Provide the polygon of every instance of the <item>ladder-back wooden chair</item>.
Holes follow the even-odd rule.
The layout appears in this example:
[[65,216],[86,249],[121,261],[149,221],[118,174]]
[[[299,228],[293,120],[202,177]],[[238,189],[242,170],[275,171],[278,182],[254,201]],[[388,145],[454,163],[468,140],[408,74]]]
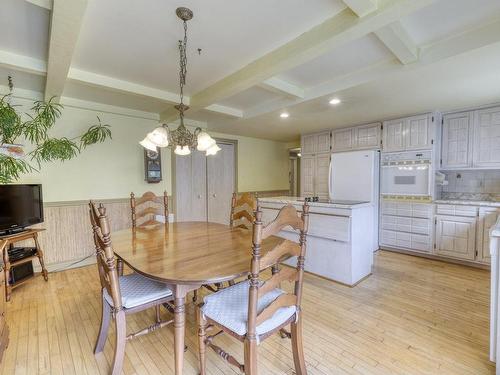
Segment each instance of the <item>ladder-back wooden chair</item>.
[[230,219],[230,227],[236,227],[243,228],[251,230],[253,225],[254,217],[254,212],[256,208],[257,202],[255,194],[246,192],[241,194],[235,192],[232,197]]
[[[239,194],[234,192],[232,196],[230,218],[230,226],[234,228],[241,228],[251,230],[253,226],[254,218],[254,214],[257,204],[256,194],[246,192]],[[224,288],[224,283],[217,283],[213,285],[204,285],[202,286],[212,292],[216,292]],[[194,291],[193,302],[196,302],[198,298],[198,291]],[[229,281],[227,285],[234,285],[235,281]]]
[[[163,284],[147,278],[139,274],[135,273],[123,276],[118,275],[115,258],[111,242],[109,221],[106,215],[106,211],[102,204],[98,207],[91,201],[89,205],[90,216],[96,253],[99,276],[101,284],[102,304],[101,326],[94,350],[95,354],[102,352],[106,341],[111,316],[114,318],[116,333],[115,348],[112,366],[112,375],[117,375],[121,374],[125,350],[126,341],[135,337],[148,333],[172,323],[174,320],[162,321],[160,317],[160,305],[173,301],[173,292]],[[150,326],[132,334],[126,335],[126,315],[141,311],[155,306],[156,312],[156,321]]]
[[[199,349],[200,375],[206,375],[206,347],[210,347],[225,360],[237,367],[247,375],[258,375],[257,365],[258,361],[257,348],[260,342],[275,333],[280,332],[287,326],[291,324],[291,341],[296,375],[306,375],[306,370],[302,342],[302,321],[301,304],[309,206],[305,202],[300,218],[294,206],[288,205],[283,207],[275,219],[264,227],[262,221],[262,213],[258,205],[253,226],[253,239],[251,269],[251,276],[249,280],[234,285],[206,297],[203,304],[196,307],[199,326]],[[214,339],[222,333],[227,333],[244,343],[244,364],[239,363],[235,358],[213,343]],[[261,245],[263,240],[278,233],[287,225],[299,232],[299,243],[285,240],[265,254],[261,254]],[[297,268],[283,268],[266,281],[260,279],[260,273],[290,256],[297,256]],[[287,281],[294,283],[293,293],[287,293],[280,289],[278,285]],[[215,329],[215,333],[207,336],[207,329]]]
[[165,224],[155,219],[157,215],[161,215],[165,217],[165,223],[168,223],[169,212],[168,203],[168,196],[166,190],[162,196],[157,196],[152,192],[148,191],[139,198],[136,198],[133,192],[130,195],[130,203],[131,211],[132,227],[142,227],[150,225]]

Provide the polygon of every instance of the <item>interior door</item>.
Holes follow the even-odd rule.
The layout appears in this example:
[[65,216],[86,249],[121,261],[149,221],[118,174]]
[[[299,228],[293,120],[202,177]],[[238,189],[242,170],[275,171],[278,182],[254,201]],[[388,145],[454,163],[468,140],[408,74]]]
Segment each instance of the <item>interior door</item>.
[[466,168],[471,166],[472,158],[471,145],[471,133],[473,117],[473,112],[466,112],[462,113],[446,115],[443,118],[442,139],[441,168]]
[[437,216],[436,221],[436,254],[469,260],[474,260],[475,256],[476,218],[448,216]]
[[235,165],[234,144],[217,143],[221,149],[216,155],[207,157],[207,177],[208,221],[223,224],[229,224],[229,219],[231,207],[231,203],[232,195],[235,190]]
[[175,182],[176,202],[176,221],[207,221],[206,180],[206,156],[203,152],[193,151],[190,155],[184,156],[175,156],[176,174]]

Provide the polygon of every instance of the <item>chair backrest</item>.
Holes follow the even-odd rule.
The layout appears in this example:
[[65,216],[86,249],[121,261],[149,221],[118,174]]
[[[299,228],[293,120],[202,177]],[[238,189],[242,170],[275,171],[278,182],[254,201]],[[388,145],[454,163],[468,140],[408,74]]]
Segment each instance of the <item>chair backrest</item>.
[[162,196],[157,196],[152,192],[148,191],[139,198],[136,198],[133,192],[130,195],[131,216],[132,220],[132,227],[160,224],[164,224],[156,220],[156,215],[163,215],[165,218],[165,224],[168,224],[169,209],[168,208],[168,196],[166,190]]
[[[256,336],[256,327],[266,320],[272,317],[277,310],[283,307],[296,306],[299,313],[301,301],[306,247],[306,236],[308,228],[309,207],[306,201],[303,206],[300,218],[296,209],[291,205],[284,206],[273,221],[264,226],[262,222],[262,213],[259,203],[255,214],[255,221],[253,225],[253,238],[251,270],[248,310],[248,334],[251,338]],[[299,232],[299,244],[289,240],[285,240],[262,256],[261,255],[261,247],[262,241],[271,236],[278,234],[283,228],[288,226]],[[262,311],[258,314],[257,307],[259,298],[278,287],[281,283],[286,281],[294,282],[294,293],[283,293]],[[261,271],[270,268],[289,256],[297,256],[297,268],[284,267],[262,284],[259,276]]]
[[233,193],[231,204],[230,222],[230,226],[236,228],[236,227],[241,228],[251,229],[255,218],[254,217],[253,212],[255,211],[256,207],[257,200],[255,194],[246,192],[241,194]]
[[101,287],[106,289],[109,295],[112,297],[115,311],[122,309],[122,302],[119,284],[119,280],[114,253],[111,242],[110,233],[110,227],[108,219],[106,215],[106,210],[102,204],[97,208],[94,202],[90,200],[89,207],[90,219],[93,231],[93,237],[96,251],[96,255]]

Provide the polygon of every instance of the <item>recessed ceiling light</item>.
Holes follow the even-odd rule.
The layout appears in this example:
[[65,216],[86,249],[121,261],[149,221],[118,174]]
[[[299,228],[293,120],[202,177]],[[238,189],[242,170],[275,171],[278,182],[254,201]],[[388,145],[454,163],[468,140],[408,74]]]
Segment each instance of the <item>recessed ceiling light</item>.
[[290,115],[286,112],[284,112],[280,114],[280,117],[283,118],[288,118],[289,116]]
[[329,103],[333,105],[337,105],[341,103],[341,100],[337,98],[334,98],[330,100]]

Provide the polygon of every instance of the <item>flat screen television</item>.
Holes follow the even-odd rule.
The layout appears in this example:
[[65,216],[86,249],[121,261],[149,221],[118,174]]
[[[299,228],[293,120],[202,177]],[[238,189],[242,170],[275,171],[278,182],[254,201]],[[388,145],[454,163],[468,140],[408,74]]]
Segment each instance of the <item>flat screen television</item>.
[[21,231],[27,227],[35,224],[43,222],[43,207],[42,186],[34,184],[14,184],[12,185],[0,185],[0,234],[7,234]]

